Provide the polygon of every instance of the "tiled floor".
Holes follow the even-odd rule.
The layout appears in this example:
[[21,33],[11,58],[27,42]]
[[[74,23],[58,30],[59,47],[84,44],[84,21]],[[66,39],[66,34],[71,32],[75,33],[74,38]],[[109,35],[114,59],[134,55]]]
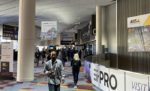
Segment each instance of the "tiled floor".
[[[39,67],[35,67],[35,80],[32,82],[17,83],[16,81],[1,81],[0,84],[0,91],[48,91],[47,80],[47,79],[43,74],[42,76],[43,67],[41,66]],[[94,90],[91,83],[87,83],[84,75],[83,69],[82,67],[79,75],[79,77],[78,88],[76,89],[73,88],[73,80],[71,67],[68,65],[71,63],[67,63],[64,71],[65,75],[66,75],[65,79],[65,83],[63,84],[61,84],[61,91],[94,91]]]

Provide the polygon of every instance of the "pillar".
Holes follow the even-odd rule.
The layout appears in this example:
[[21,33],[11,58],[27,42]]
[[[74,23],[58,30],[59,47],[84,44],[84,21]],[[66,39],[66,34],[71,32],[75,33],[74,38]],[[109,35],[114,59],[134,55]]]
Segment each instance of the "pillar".
[[102,36],[101,32],[102,34],[101,29],[102,29],[101,26],[101,7],[100,6],[96,6],[96,55],[99,55],[101,52],[101,34]]
[[19,41],[18,55],[17,72],[17,80],[18,82],[31,81],[34,79],[34,58],[35,44],[34,46],[35,38],[35,25],[34,21],[35,15],[35,0],[19,0],[19,34],[18,43]]

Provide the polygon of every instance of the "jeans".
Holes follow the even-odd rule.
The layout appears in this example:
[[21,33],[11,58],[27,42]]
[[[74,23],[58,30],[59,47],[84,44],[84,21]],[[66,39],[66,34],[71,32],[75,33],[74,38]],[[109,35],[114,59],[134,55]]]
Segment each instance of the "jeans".
[[60,91],[60,83],[59,85],[49,84],[48,82],[49,91]]
[[78,80],[79,70],[78,68],[76,69],[73,68],[73,75],[74,81],[74,85],[77,85]]

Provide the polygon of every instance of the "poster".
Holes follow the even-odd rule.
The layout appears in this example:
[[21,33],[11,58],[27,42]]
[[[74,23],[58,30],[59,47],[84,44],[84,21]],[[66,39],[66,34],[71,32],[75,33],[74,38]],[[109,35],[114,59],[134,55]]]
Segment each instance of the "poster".
[[142,15],[131,17],[130,16],[127,20],[128,24],[127,23],[128,27],[128,51],[131,52],[139,52],[146,51],[150,51],[150,36],[149,38],[150,34],[150,14],[144,14],[146,15]]
[[57,37],[57,21],[42,21],[41,24],[41,39],[44,40],[51,40]]
[[1,46],[1,62],[2,64],[0,65],[5,65],[5,64],[10,66],[6,68],[9,68],[9,72],[13,72],[13,42],[3,42]]

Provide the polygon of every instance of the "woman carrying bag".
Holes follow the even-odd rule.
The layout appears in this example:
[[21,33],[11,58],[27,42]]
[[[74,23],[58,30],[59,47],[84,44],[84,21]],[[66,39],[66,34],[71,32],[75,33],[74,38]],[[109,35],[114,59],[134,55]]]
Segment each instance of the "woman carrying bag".
[[75,52],[72,62],[72,70],[74,81],[74,88],[77,88],[78,77],[81,65],[81,63],[78,52],[79,51],[75,51]]

